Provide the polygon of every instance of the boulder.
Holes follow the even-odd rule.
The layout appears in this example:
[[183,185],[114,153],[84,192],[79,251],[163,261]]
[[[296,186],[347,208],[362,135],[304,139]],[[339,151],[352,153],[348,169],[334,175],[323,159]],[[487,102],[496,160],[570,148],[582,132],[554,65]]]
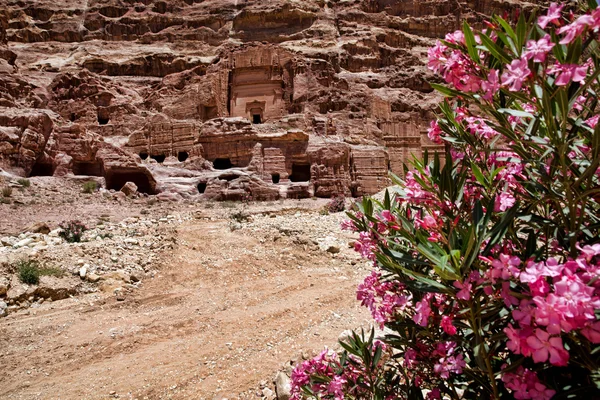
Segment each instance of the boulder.
[[138,187],[132,182],[126,182],[123,186],[120,191],[126,195],[127,197],[131,197],[138,193]]
[[288,375],[281,371],[277,375],[275,379],[275,385],[277,400],[289,400],[291,397],[291,383],[290,379]]

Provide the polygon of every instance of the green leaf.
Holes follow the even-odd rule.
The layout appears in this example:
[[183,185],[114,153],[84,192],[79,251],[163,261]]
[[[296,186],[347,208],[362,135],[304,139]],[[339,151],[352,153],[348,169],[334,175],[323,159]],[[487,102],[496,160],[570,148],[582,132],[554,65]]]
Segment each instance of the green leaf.
[[466,45],[469,56],[470,55],[471,59],[478,63],[480,62],[479,55],[476,46],[477,46],[474,35],[466,19],[463,24],[463,31]]
[[480,38],[483,46],[478,47],[481,49],[486,50],[496,58],[496,59],[505,64],[510,64],[512,60],[500,46],[499,46],[485,34],[481,33]]
[[486,188],[487,188],[487,181],[481,170],[475,163],[471,163],[472,172],[479,183]]
[[506,114],[510,114],[510,115],[522,118],[534,118],[536,117],[532,114],[528,112],[519,110],[503,108],[500,108],[499,110],[498,108],[498,112]]
[[439,84],[431,83],[430,81],[430,86],[437,91],[447,97],[451,97],[464,96],[464,95],[465,94],[455,90]]

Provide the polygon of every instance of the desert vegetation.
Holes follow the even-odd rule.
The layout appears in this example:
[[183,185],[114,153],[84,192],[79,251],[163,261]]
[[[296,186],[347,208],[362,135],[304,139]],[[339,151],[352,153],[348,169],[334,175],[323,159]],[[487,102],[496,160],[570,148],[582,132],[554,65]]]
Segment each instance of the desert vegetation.
[[514,25],[499,16],[491,19],[484,30],[474,30],[467,24],[429,49],[429,67],[442,76],[448,85],[432,85],[446,97],[429,131],[430,140],[447,145],[445,154],[412,161],[412,168],[381,201],[365,199],[344,227],[361,235],[354,248],[373,263],[374,270],[357,289],[357,298],[369,309],[382,334],[355,333],[340,343],[343,349],[339,353],[329,350],[296,366],[292,376],[293,398],[407,398],[411,399],[514,398],[522,399],[595,398],[599,397],[600,291],[597,280],[600,266],[599,207],[600,126],[598,120],[600,57],[597,50],[600,13],[594,1],[570,15],[563,5],[553,3],[543,15],[521,15]]

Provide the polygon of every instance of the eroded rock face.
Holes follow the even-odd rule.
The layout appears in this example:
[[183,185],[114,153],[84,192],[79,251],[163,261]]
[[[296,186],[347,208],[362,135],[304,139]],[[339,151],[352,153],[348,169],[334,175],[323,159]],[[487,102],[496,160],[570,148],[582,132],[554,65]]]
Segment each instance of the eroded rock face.
[[104,176],[108,188],[118,190],[127,182],[133,182],[141,193],[155,194],[165,191],[164,198],[197,196],[222,200],[371,194],[390,184],[388,173],[403,174],[403,166],[413,155],[444,150],[427,139],[426,131],[439,99],[428,82],[436,80],[425,66],[427,48],[438,38],[460,27],[464,20],[478,26],[489,13],[513,15],[548,1],[441,1],[372,0],[357,2],[318,0],[295,1],[223,0],[147,0],[142,2],[114,0],[88,0],[84,8],[74,0],[7,0],[0,16],[0,166],[27,175],[75,175]]

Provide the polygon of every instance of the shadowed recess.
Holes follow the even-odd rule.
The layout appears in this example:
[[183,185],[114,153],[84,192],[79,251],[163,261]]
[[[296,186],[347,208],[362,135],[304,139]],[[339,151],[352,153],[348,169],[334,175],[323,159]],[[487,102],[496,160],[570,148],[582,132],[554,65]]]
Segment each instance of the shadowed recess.
[[138,171],[126,170],[128,171],[113,171],[106,174],[106,186],[108,190],[112,189],[118,191],[128,182],[133,182],[138,188],[138,192],[149,194],[155,194],[149,179],[147,175]]
[[292,173],[289,178],[291,182],[305,182],[310,181],[311,177],[310,166],[309,164],[292,164]]

